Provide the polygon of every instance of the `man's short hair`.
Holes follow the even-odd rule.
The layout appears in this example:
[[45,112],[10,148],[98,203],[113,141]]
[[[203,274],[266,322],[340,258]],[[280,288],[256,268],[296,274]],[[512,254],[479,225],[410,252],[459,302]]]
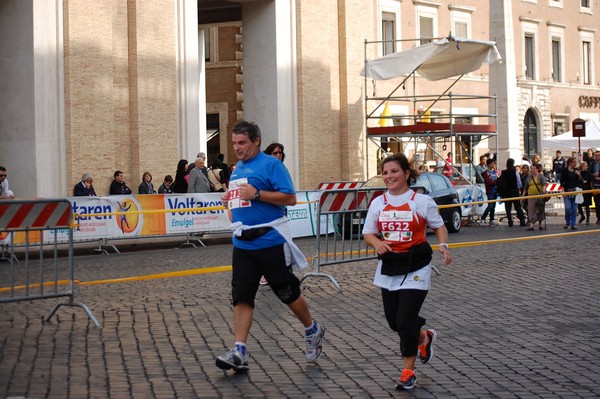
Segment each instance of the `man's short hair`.
[[118,170],[114,172],[114,177],[115,179],[118,175],[123,174],[123,172],[119,170]]
[[253,142],[255,142],[257,138],[261,138],[261,133],[260,129],[256,123],[252,122],[244,121],[243,120],[238,122],[234,125],[232,130],[233,134],[243,134],[247,135],[249,139]]
[[217,155],[217,159],[222,162],[224,161],[224,154],[220,153]]
[[495,160],[492,158],[488,158],[486,162],[487,167],[488,166],[493,163],[495,163]]
[[561,154],[561,152],[562,151],[558,150],[557,149],[556,154]]
[[6,172],[6,168],[2,166],[0,166],[0,171],[2,171]]
[[483,154],[485,155],[481,155],[479,158],[480,162],[481,162],[485,159],[483,158],[487,158],[487,155]]
[[206,160],[207,156],[206,157],[206,153],[202,152],[200,152],[198,153],[196,158],[199,159],[197,158],[201,158],[205,160]]
[[93,180],[93,175],[90,173],[86,173],[82,175],[82,181]]
[[173,177],[170,175],[166,175],[164,179],[164,181],[171,182],[173,181]]

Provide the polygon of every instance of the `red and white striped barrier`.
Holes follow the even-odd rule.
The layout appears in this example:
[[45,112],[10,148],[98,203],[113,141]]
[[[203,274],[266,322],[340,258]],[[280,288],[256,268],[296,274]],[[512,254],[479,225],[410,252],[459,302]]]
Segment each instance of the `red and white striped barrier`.
[[561,183],[547,183],[546,186],[546,192],[554,193],[555,192],[562,192],[563,190],[560,184]]
[[69,228],[71,219],[72,211],[71,203],[66,200],[35,200],[29,201],[15,200],[13,201],[4,201],[0,202],[0,230],[15,230],[42,229]]
[[371,190],[362,191],[358,190],[338,191],[326,192],[322,193],[320,200],[320,213],[328,213],[361,210],[367,210],[372,200],[383,193],[383,190]]
[[352,182],[349,181],[345,182],[321,182],[318,187],[318,190],[327,190],[348,189],[352,189],[359,188],[365,182]]

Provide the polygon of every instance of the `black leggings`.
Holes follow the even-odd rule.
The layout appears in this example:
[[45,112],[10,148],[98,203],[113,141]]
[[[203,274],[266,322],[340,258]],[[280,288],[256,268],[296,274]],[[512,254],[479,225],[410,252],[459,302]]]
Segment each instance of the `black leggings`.
[[382,288],[382,295],[384,311],[386,319],[391,329],[397,332],[400,338],[400,349],[403,357],[411,357],[417,355],[419,338],[421,329],[427,320],[419,316],[420,311],[428,292],[427,290],[403,289],[392,291]]

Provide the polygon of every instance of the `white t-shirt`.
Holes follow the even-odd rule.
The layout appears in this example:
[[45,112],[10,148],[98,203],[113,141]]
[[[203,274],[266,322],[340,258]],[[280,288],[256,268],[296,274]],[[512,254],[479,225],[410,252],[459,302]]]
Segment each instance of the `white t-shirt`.
[[[410,190],[400,195],[392,195],[388,192],[374,199],[370,205],[362,232],[364,234],[379,234],[378,224],[379,214],[387,205],[386,199],[391,206],[397,207],[409,202],[412,211],[416,212],[424,218],[428,226],[435,229],[441,227],[444,223],[442,218],[439,213],[437,205],[432,198],[426,195],[417,193],[412,202],[410,200],[415,191]],[[405,275],[391,276],[381,274],[382,263],[379,259],[373,283],[377,286],[392,291],[402,289],[413,289],[428,290],[431,285],[431,264],[424,267],[414,272],[409,273]]]
[[0,196],[6,196],[6,197],[14,195],[14,194],[11,189],[10,189],[8,180],[5,177],[5,180],[1,183],[0,184]]

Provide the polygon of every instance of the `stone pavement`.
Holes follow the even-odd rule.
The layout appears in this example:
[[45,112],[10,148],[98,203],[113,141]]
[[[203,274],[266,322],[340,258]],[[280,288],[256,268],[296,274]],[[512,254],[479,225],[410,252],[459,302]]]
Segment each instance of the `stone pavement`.
[[[315,318],[327,326],[323,356],[316,365],[306,364],[301,325],[265,286],[260,289],[248,348],[250,353],[250,372],[242,375],[216,369],[213,359],[233,344],[230,301],[230,272],[207,273],[183,277],[81,286],[77,299],[88,304],[103,327],[95,328],[81,309],[61,307],[49,324],[41,321],[57,300],[0,304],[0,397],[47,398],[225,398],[236,397],[307,398],[383,397],[450,398],[551,398],[600,397],[600,263],[597,256],[598,225],[580,227],[580,232],[597,230],[590,234],[571,234],[546,239],[453,248],[454,263],[437,276],[421,313],[438,332],[434,358],[429,365],[417,367],[418,384],[410,393],[393,390],[401,368],[398,339],[385,323],[379,290],[371,284],[375,261],[365,261],[329,266],[321,270],[333,275],[345,290],[341,293],[325,278],[307,278],[302,290],[309,301]],[[77,256],[76,278],[83,282],[230,264],[230,244],[216,243],[205,248],[148,250],[112,255]],[[561,218],[553,218],[547,232],[527,232],[517,227],[469,227],[451,236],[451,243],[563,233]],[[308,256],[314,256],[314,238],[298,240]]]

